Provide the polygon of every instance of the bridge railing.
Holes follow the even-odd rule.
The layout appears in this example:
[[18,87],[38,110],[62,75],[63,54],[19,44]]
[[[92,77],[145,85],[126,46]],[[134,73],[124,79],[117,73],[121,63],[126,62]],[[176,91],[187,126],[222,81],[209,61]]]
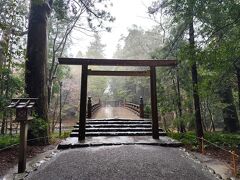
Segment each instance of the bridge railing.
[[140,99],[139,104],[137,104],[130,102],[124,101],[124,107],[130,110],[136,114],[141,118],[144,118],[144,106],[143,99],[141,96]]
[[92,104],[92,98],[90,97],[88,97],[87,110],[87,118],[92,118],[92,115],[97,112],[97,110],[101,108],[102,104],[99,98],[99,102],[94,104]]

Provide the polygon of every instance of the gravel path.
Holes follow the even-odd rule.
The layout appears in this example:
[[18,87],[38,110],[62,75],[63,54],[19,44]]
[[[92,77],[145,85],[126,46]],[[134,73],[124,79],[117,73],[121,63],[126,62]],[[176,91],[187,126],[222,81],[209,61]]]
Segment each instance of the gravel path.
[[140,119],[139,116],[138,116],[131,111],[125,108],[121,107],[112,107],[108,106],[110,107],[104,107],[98,110],[93,116],[94,119],[98,119],[111,118],[125,118],[136,119]]
[[184,152],[176,148],[170,148],[154,146],[147,146],[133,145],[131,146],[119,146],[99,147],[83,148],[64,151],[60,153],[50,161],[42,165],[38,170],[33,172],[28,176],[27,180],[63,180],[68,179],[75,180],[79,179],[84,180],[86,179],[91,180],[120,180],[124,179],[129,180],[176,180],[204,180],[217,179],[200,165],[189,158],[187,156]]

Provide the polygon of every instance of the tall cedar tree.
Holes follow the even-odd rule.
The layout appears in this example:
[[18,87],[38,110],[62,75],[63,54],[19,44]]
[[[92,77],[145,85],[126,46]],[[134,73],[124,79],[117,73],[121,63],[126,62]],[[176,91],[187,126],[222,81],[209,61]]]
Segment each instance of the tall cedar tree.
[[[36,105],[36,112],[37,116],[41,118],[47,122],[48,120],[48,115],[47,108],[48,110],[47,97],[47,55],[47,29],[48,17],[50,13],[52,4],[52,0],[47,1],[41,0],[42,1],[36,0],[31,0],[30,13],[29,19],[28,34],[27,50],[26,73],[25,72],[26,93],[32,98],[39,98]],[[30,133],[33,131],[29,130],[29,138],[35,138],[33,134]],[[47,136],[48,134],[47,128],[41,136]],[[47,143],[47,138],[42,140]]]
[[188,1],[188,5],[189,11],[188,9],[189,21],[189,40],[190,56],[192,64],[191,70],[192,72],[192,77],[193,91],[193,95],[195,111],[195,119],[196,133],[197,137],[203,137],[203,131],[201,115],[200,106],[200,101],[198,89],[198,77],[197,66],[195,56],[195,48],[194,29],[193,19],[194,15],[194,3],[195,1],[190,0]]

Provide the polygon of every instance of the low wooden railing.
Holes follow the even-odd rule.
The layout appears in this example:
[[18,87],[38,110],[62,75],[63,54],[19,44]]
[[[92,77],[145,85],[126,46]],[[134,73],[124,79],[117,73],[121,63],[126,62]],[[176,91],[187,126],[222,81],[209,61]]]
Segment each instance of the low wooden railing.
[[88,101],[87,112],[87,118],[91,118],[94,113],[96,113],[97,110],[101,108],[102,105],[100,100],[99,98],[99,102],[95,104],[92,104],[92,98],[90,97],[88,97]]
[[124,107],[130,110],[136,114],[141,118],[144,118],[144,106],[143,99],[141,96],[140,99],[139,104],[132,103],[130,102],[124,101]]

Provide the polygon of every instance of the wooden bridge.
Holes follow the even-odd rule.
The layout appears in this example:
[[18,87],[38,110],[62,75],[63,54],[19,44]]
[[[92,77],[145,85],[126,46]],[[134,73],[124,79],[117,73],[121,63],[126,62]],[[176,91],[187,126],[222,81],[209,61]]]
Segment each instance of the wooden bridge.
[[119,107],[105,106],[106,107],[101,107],[97,112],[93,114],[92,118],[95,119],[107,119],[112,118],[117,119],[117,118],[121,119],[125,118],[124,119],[128,118],[129,119],[140,119],[138,115],[127,109],[123,107]]
[[92,103],[92,98],[90,97],[88,97],[87,108],[87,118],[91,119],[91,118],[95,119],[102,118],[123,118],[138,119],[149,118],[149,114],[144,113],[144,106],[143,99],[144,98],[140,97],[139,104],[137,104],[130,102],[125,101],[127,100],[121,101],[100,101],[100,100],[96,103]]
[[[88,97],[87,108],[86,131],[86,136],[152,136],[152,124],[149,118],[149,114],[144,113],[144,106],[143,99],[144,98],[140,97],[139,104],[137,104],[125,101],[127,100],[121,101],[100,101],[100,100],[96,103],[92,103],[91,97]],[[79,124],[77,124],[71,134],[71,137],[79,137]],[[164,136],[167,134],[161,129],[159,129],[159,136]]]

